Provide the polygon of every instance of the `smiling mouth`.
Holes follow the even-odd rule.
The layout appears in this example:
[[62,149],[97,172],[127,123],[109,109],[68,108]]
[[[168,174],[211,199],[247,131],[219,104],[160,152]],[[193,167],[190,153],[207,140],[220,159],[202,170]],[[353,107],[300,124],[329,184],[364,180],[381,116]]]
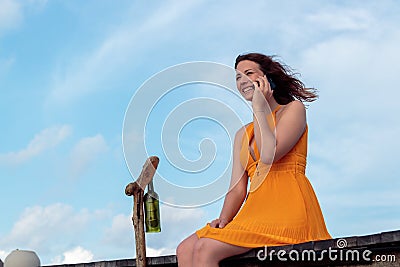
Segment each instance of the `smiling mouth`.
[[242,92],[246,94],[247,93],[252,92],[250,91],[254,91],[255,87],[254,89],[254,86],[248,86],[244,88],[243,87]]

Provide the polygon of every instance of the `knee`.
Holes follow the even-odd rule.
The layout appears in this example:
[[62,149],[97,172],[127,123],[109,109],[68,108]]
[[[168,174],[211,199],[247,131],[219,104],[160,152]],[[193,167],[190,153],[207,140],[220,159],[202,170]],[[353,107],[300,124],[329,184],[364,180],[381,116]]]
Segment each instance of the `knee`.
[[191,261],[191,257],[193,248],[188,242],[184,240],[177,246],[176,251],[176,256],[179,263],[187,262]]
[[182,255],[186,254],[184,252],[186,249],[185,243],[183,242],[182,242],[177,246],[176,251],[176,255],[178,259],[182,257]]
[[193,261],[199,263],[204,262],[202,263],[209,262],[211,259],[211,251],[209,250],[209,246],[207,246],[207,240],[203,238],[201,238],[194,244],[193,251]]

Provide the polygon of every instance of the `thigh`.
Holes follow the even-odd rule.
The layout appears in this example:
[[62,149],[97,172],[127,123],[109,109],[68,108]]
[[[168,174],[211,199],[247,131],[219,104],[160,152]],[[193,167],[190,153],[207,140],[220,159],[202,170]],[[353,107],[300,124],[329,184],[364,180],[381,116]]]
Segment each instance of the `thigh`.
[[177,256],[184,257],[191,257],[193,252],[194,247],[196,243],[199,239],[195,232],[194,234],[192,234],[188,237],[183,240],[178,246],[177,251]]
[[196,243],[195,251],[198,251],[200,257],[204,257],[212,260],[218,262],[222,260],[231,256],[238,255],[249,251],[251,248],[242,247],[230,244],[224,242],[209,238],[200,238]]
[[186,246],[187,247],[193,247],[194,245],[199,239],[196,233],[194,233],[192,234],[183,240],[180,244],[180,245],[182,244]]

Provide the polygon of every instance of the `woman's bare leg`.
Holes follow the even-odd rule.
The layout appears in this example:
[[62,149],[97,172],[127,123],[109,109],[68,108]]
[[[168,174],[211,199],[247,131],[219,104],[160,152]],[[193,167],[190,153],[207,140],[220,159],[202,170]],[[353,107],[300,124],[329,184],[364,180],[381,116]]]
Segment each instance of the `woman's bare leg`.
[[200,238],[195,242],[193,250],[192,263],[191,267],[218,267],[221,260],[226,258],[232,256],[244,253],[252,249],[250,248],[240,247],[209,238]]
[[181,267],[190,267],[192,266],[193,258],[193,251],[196,243],[199,239],[195,233],[185,239],[179,244],[177,248],[176,253],[178,260],[178,266]]
[[240,247],[209,238],[200,238],[194,233],[182,241],[178,246],[176,252],[179,267],[217,267],[220,261],[228,257],[244,253],[252,249],[250,248]]

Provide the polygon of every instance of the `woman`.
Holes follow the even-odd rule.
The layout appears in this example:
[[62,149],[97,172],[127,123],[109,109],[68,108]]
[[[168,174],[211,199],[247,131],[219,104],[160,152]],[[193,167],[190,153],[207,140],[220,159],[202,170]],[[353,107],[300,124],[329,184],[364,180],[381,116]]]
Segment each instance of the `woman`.
[[[307,88],[284,66],[271,57],[256,53],[237,56],[235,64],[237,87],[244,98],[252,103],[253,115],[253,122],[240,129],[236,134],[233,149],[233,163],[230,189],[227,194],[219,217],[181,242],[177,249],[178,266],[218,266],[219,261],[227,257],[247,252],[252,248],[300,243],[315,240],[330,239],[315,193],[305,174],[307,147],[307,128],[305,107],[301,101],[313,101],[318,97],[312,89]],[[247,189],[249,177],[250,181],[249,193]]]

